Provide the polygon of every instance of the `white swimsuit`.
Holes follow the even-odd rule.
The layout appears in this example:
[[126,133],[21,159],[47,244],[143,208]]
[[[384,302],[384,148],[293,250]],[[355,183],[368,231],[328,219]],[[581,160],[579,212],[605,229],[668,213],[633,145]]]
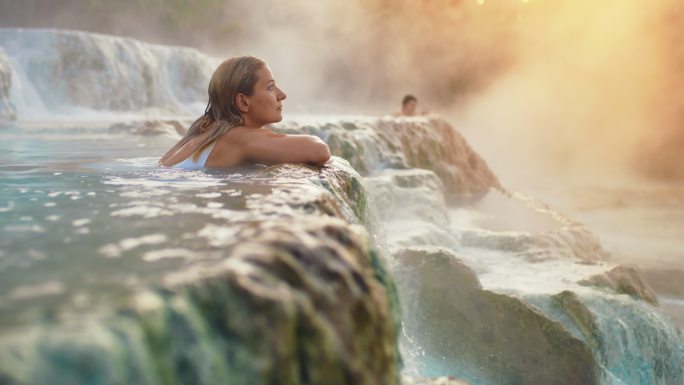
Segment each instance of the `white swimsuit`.
[[216,142],[214,142],[206,147],[202,152],[196,161],[193,161],[194,153],[187,158],[181,162],[170,167],[181,169],[194,170],[204,168],[207,160],[210,155],[213,148]]

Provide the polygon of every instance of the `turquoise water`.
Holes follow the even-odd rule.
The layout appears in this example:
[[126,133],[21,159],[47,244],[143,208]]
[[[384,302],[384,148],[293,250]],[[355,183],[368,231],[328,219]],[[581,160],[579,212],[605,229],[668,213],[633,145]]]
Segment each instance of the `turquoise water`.
[[162,137],[139,137],[109,134],[102,128],[46,128],[33,129],[5,128],[0,133],[0,153],[4,154],[0,169],[0,325],[4,329],[37,319],[48,319],[64,309],[93,312],[101,305],[111,308],[111,301],[122,299],[127,291],[155,282],[167,272],[187,264],[213,260],[225,255],[224,243],[235,230],[230,226],[243,220],[242,210],[271,188],[253,178],[246,182],[239,170],[185,172],[158,167],[155,162],[174,140]]

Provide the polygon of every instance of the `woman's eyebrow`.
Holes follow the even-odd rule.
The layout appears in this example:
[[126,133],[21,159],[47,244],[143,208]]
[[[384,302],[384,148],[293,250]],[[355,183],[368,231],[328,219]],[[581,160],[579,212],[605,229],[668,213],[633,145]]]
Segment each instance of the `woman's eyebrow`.
[[275,83],[276,82],[272,79],[270,80],[269,81],[268,79],[267,84],[271,83]]

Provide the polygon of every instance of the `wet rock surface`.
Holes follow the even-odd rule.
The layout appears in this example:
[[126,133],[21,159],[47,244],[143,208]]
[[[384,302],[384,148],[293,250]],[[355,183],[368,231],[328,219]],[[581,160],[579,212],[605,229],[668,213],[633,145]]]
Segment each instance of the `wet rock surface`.
[[427,248],[406,248],[395,255],[398,265],[392,270],[396,278],[404,312],[417,315],[403,324],[410,343],[434,356],[433,361],[423,365],[422,372],[436,372],[447,368],[476,384],[598,384],[600,371],[590,348],[561,325],[516,297],[497,293],[482,289],[476,274],[447,249]]
[[637,299],[641,299],[653,304],[657,305],[658,301],[652,290],[647,284],[637,267],[633,266],[617,266],[602,274],[593,276],[579,282],[582,285],[601,287],[611,289],[616,292],[629,295]]

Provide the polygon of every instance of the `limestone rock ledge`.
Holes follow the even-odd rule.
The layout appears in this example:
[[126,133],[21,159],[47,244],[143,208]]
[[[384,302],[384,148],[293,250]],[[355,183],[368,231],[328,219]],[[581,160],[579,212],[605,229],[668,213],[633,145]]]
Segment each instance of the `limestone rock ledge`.
[[[681,334],[668,318],[647,302],[592,289],[584,290],[565,290],[556,294],[510,293],[482,288],[478,275],[463,262],[464,257],[448,249],[432,246],[407,247],[396,253],[392,271],[397,283],[404,313],[404,337],[414,357],[405,357],[421,374],[437,377],[449,372],[476,384],[603,384],[626,383],[679,384],[684,377],[684,368],[680,348]],[[631,295],[638,292],[645,300],[649,296],[646,288],[630,281],[621,285],[622,291]],[[619,267],[597,277],[619,277],[625,274]],[[618,291],[618,286],[606,289]]]
[[612,290],[617,293],[630,295],[635,298],[644,300],[657,306],[658,302],[655,294],[642,277],[639,269],[635,266],[629,266],[619,265],[604,273],[593,276],[579,282],[580,284],[588,286],[593,286],[606,288]]
[[496,293],[482,288],[476,274],[447,249],[432,247],[405,248],[396,255],[398,262],[393,272],[397,281],[402,304],[407,312],[418,316],[405,317],[405,330],[414,352],[423,350],[435,358],[429,361],[421,360],[420,373],[437,373],[449,371],[478,384],[599,384],[599,368],[589,347],[558,323],[514,296]]
[[418,168],[432,170],[441,180],[445,188],[445,193],[452,195],[476,197],[484,194],[491,188],[500,188],[499,181],[483,159],[470,147],[462,135],[443,119],[437,117],[399,118],[387,118],[347,119],[336,122],[316,123],[306,123],[288,122],[275,125],[273,129],[287,133],[306,133],[320,137],[329,145],[332,153],[348,160],[353,167],[363,175],[369,175],[384,169],[399,169]]

